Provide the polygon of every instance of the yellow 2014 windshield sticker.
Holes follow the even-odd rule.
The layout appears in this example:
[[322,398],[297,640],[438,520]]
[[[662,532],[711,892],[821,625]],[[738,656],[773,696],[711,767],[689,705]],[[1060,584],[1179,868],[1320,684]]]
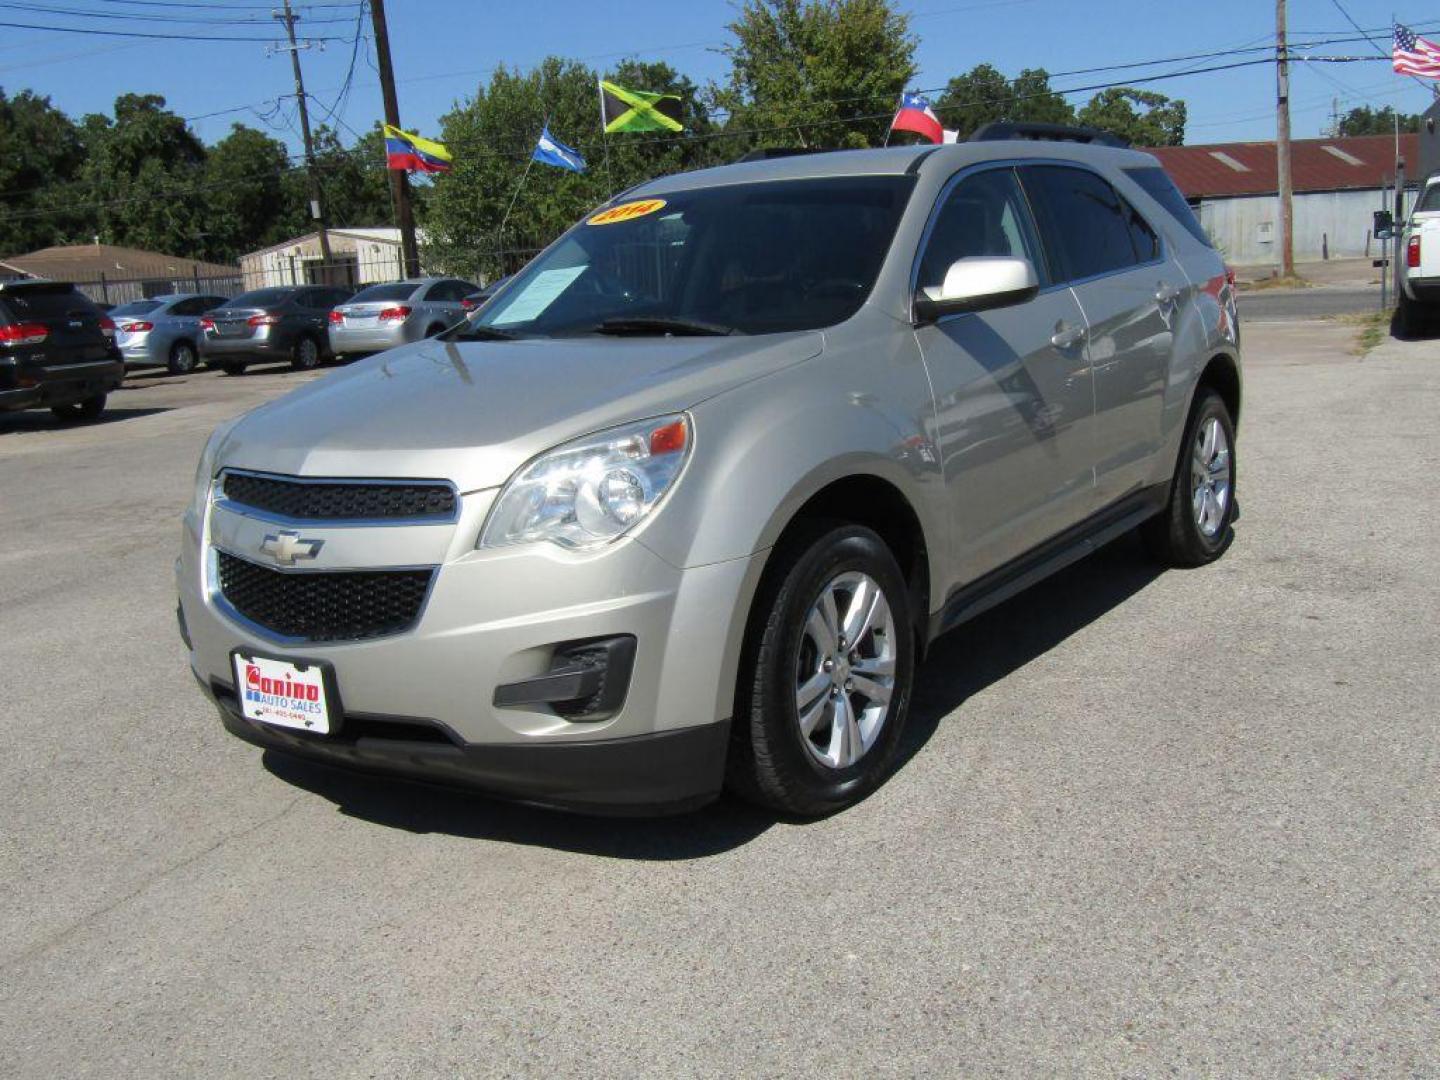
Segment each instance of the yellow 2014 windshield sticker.
[[667,205],[665,199],[648,199],[626,203],[601,211],[588,219],[588,225],[605,225],[623,222],[654,213]]

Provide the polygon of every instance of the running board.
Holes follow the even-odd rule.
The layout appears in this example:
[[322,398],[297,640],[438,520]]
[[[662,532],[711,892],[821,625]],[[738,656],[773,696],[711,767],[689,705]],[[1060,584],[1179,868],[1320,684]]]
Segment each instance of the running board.
[[1169,483],[1147,488],[1126,497],[1032,550],[952,593],[940,611],[930,617],[929,636],[933,639],[1013,597],[1067,566],[1093,553],[1164,510],[1169,496]]

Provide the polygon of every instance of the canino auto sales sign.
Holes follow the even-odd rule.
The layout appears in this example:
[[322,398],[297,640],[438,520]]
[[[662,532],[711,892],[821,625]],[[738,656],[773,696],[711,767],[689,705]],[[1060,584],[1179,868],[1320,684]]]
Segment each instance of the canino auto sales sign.
[[236,660],[241,672],[243,713],[248,718],[282,726],[322,732],[328,731],[325,688],[318,668],[293,665],[287,662],[245,658]]

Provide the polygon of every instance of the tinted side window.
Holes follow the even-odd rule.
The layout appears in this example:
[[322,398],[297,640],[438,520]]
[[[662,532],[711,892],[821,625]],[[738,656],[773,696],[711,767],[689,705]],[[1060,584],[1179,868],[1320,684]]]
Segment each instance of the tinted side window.
[[1048,248],[1058,263],[1064,280],[1076,280],[1126,269],[1138,263],[1131,237],[1128,209],[1110,185],[1100,177],[1085,170],[1061,166],[1028,166],[1022,169],[1023,178]]
[[981,256],[1005,256],[1024,257],[1036,261],[1028,236],[1024,198],[1012,169],[992,169],[970,176],[959,182],[948,194],[931,231],[921,260],[918,281],[919,288],[941,286],[950,264],[960,259]]
[[1189,233],[1206,246],[1213,246],[1188,203],[1165,171],[1159,167],[1124,169],[1126,174],[1180,223]]
[[1158,259],[1161,255],[1161,249],[1158,237],[1141,214],[1132,206],[1122,198],[1121,202],[1125,209],[1132,242],[1138,260],[1142,263]]
[[182,317],[198,315],[210,309],[212,305],[207,298],[192,298],[176,303],[171,309],[171,315]]
[[318,291],[319,295],[316,306],[328,308],[344,302],[351,297],[352,293],[348,290],[331,288]]

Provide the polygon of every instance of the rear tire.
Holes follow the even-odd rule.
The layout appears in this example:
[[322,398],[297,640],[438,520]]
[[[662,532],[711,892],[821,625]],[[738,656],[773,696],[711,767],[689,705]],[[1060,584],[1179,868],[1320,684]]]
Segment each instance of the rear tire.
[[245,372],[247,365],[245,361],[231,360],[221,362],[220,366],[223,372],[228,376],[242,376]]
[[67,422],[93,422],[103,414],[107,399],[107,394],[99,394],[78,402],[51,407],[51,412],[57,419]]
[[1228,407],[1218,393],[1205,386],[1198,391],[1187,423],[1165,510],[1141,527],[1141,535],[1150,553],[1162,564],[1174,567],[1197,567],[1211,562],[1223,555],[1234,539],[1233,524],[1237,513],[1235,431]]
[[424,335],[426,339],[434,338],[445,330],[445,326],[438,324],[430,326]]
[[1421,336],[1425,330],[1426,322],[1424,315],[1419,305],[1414,301],[1408,298],[1402,291],[1398,300],[1396,318],[1397,328],[1401,336],[1408,339]]
[[168,360],[167,369],[172,375],[185,375],[194,371],[197,365],[197,353],[194,345],[185,341],[181,341],[172,346]]
[[319,344],[313,337],[306,335],[297,339],[292,351],[292,368],[296,370],[312,370],[318,367],[321,361],[321,352]]
[[780,550],[756,600],[737,689],[734,741],[727,765],[729,784],[738,794],[786,814],[815,818],[850,806],[876,789],[888,774],[901,740],[910,702],[915,650],[908,587],[892,553],[876,533],[859,525],[819,525]]

